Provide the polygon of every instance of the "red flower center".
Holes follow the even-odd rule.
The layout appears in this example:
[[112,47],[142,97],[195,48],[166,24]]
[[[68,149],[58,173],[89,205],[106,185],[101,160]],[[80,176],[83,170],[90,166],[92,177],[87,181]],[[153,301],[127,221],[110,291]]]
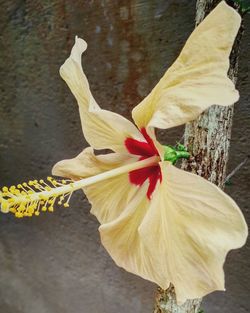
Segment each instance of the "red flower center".
[[[129,178],[131,183],[140,186],[149,178],[149,186],[147,192],[147,196],[150,201],[152,194],[155,189],[158,180],[162,181],[162,176],[160,167],[157,163],[157,165],[147,167],[129,172]],[[144,142],[131,138],[127,138],[125,141],[125,145],[127,149],[131,154],[140,156],[139,161],[153,156],[160,156],[155,146],[153,141],[147,133],[145,128],[141,128],[141,132],[144,137],[146,141]]]

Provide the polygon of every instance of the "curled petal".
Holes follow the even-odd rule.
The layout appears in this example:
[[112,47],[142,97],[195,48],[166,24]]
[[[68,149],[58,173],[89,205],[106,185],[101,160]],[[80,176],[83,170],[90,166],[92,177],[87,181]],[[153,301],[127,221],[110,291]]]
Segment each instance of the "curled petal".
[[98,149],[103,149],[107,148],[121,152],[125,151],[124,140],[128,137],[132,137],[140,139],[143,139],[142,135],[132,123],[118,114],[105,110],[100,109],[100,108],[91,94],[88,81],[82,69],[81,62],[81,55],[86,50],[87,46],[86,42],[76,36],[75,43],[72,49],[70,56],[60,68],[60,74],[67,84],[76,98],[78,102],[82,126],[83,132],[86,139],[93,148]]
[[241,22],[241,17],[235,10],[222,1],[204,20],[193,32],[186,43],[178,58],[165,74],[149,95],[138,105],[134,109],[132,113],[135,123],[141,128],[145,126],[163,128],[169,128],[183,124],[194,119],[210,106],[215,104],[224,106],[231,105],[237,101],[239,97],[238,92],[235,88],[233,82],[226,76],[229,68],[229,56]]

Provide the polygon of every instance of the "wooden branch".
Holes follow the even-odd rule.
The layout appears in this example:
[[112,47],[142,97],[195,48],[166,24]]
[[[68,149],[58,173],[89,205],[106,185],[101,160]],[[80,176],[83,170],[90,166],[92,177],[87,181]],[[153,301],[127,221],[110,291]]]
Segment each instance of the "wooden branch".
[[[228,160],[233,116],[233,106],[228,107],[214,106],[205,112],[196,120],[186,125],[184,137],[186,146],[193,157],[188,160],[183,162],[182,167],[183,169],[197,174],[205,178],[223,188],[226,176],[226,168]],[[156,297],[154,313],[198,313],[202,299],[188,300],[181,306],[177,305],[173,285],[167,290],[163,290],[158,288]],[[233,48],[230,58],[230,62],[229,77],[236,83],[237,78],[239,49],[241,39],[243,31],[243,27],[241,27]],[[221,0],[197,0],[196,15],[196,27],[205,17]]]
[[171,285],[167,290],[164,290],[159,287],[158,286],[155,302],[155,307],[153,313],[199,313],[201,299],[189,300],[185,302],[185,303],[181,305],[177,305],[176,300],[174,289],[175,288]]

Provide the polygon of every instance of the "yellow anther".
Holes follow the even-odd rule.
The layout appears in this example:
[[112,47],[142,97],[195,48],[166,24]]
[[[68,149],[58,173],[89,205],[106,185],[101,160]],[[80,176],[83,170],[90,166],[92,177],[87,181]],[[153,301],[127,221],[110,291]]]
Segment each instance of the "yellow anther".
[[25,207],[22,203],[17,209],[18,212],[21,212],[25,210]]
[[1,203],[1,211],[6,212],[8,212],[9,208],[9,203],[6,201],[5,201]]
[[28,208],[28,213],[33,214],[34,212],[34,210],[35,208],[31,206]]
[[9,187],[4,186],[0,192],[0,205],[1,211],[6,212],[10,212],[14,213],[16,217],[32,216],[33,215],[38,216],[42,212],[47,212],[45,211],[54,212],[54,202],[64,206],[65,208],[69,207],[69,201],[73,190],[70,189],[74,187],[74,185],[71,180],[63,179],[58,181],[49,175],[46,180],[42,179],[38,180],[30,180],[16,186],[13,185]]
[[15,213],[18,211],[13,207],[11,207],[10,210],[10,212]]
[[19,212],[16,212],[15,215],[15,217],[20,218],[24,217],[23,216],[23,213]]

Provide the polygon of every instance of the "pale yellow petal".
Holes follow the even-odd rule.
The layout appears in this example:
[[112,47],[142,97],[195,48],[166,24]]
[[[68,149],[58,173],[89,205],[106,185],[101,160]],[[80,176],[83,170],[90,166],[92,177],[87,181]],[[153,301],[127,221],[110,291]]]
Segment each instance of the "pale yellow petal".
[[163,176],[163,182],[157,186],[151,202],[145,196],[148,185],[144,184],[131,198],[127,206],[117,218],[99,227],[102,243],[117,265],[132,273],[154,282],[164,289],[168,288],[170,281],[175,287],[178,302],[182,303],[187,299],[201,297],[215,290],[224,290],[224,279],[223,264],[228,251],[242,246],[246,240],[247,230],[244,219],[239,209],[233,200],[214,185],[196,175],[182,171],[165,162],[161,164]]
[[182,302],[188,299],[201,297],[215,290],[224,290],[224,277],[223,266],[228,250],[239,248],[245,243],[247,235],[247,227],[243,216],[237,205],[232,199],[213,184],[198,176],[178,169],[167,162],[161,164],[163,180],[153,199],[148,212],[140,226],[139,231],[141,240],[150,253],[150,261],[154,263],[154,271],[158,272],[159,281],[154,281],[164,289],[168,286],[169,281],[174,285],[178,301]]
[[[133,195],[137,191],[137,187],[129,182],[129,177],[127,173],[108,179],[83,188],[83,190],[92,206],[91,213],[96,216],[100,223],[106,223],[118,217],[125,208]],[[114,153],[95,156],[92,148],[87,148],[75,158],[58,162],[53,168],[52,173],[58,176],[67,177],[76,180],[87,177],[96,175],[98,174],[129,163],[137,161],[138,157],[135,157],[128,154]]]
[[107,223],[114,220],[119,217],[126,207],[136,192],[138,188],[137,186],[133,185],[129,182],[129,177],[127,173],[108,179],[102,182],[97,183],[84,188],[84,191],[88,199],[92,206],[91,209],[91,213],[95,215],[101,224]]
[[76,180],[87,177],[96,175],[102,172],[112,169],[112,168],[120,165],[124,161],[128,158],[127,156],[122,154],[116,153],[110,153],[110,154],[95,156],[93,148],[89,147],[84,149],[84,150],[73,159],[67,159],[60,161],[54,165],[52,170],[52,174],[58,176],[71,178]]
[[[155,268],[155,263],[151,253],[144,244],[140,238],[138,230],[148,209],[150,203],[146,196],[148,185],[146,182],[137,192],[130,201],[123,213],[115,220],[100,226],[99,228],[102,244],[109,253],[117,265],[130,272],[152,281],[156,282],[160,280],[159,273]],[[167,281],[165,281],[166,285]]]
[[91,93],[87,79],[82,69],[81,62],[81,55],[86,50],[87,46],[86,42],[76,36],[75,43],[72,49],[70,56],[61,67],[60,70],[61,77],[65,80],[78,102],[82,126],[83,132],[86,139],[93,148],[98,149],[103,149],[107,148],[121,152],[126,150],[124,142],[127,137],[131,137],[139,139],[142,139],[142,135],[132,123],[118,114],[105,110],[100,109]]
[[235,10],[222,1],[205,19],[193,32],[187,41],[180,55],[153,90],[132,112],[133,118],[138,126],[142,127],[147,125],[151,127],[168,128],[182,124],[194,119],[207,108],[214,104],[227,106],[234,103],[238,100],[239,96],[232,82],[227,76],[229,65],[229,57],[233,43],[241,23],[241,17]]

